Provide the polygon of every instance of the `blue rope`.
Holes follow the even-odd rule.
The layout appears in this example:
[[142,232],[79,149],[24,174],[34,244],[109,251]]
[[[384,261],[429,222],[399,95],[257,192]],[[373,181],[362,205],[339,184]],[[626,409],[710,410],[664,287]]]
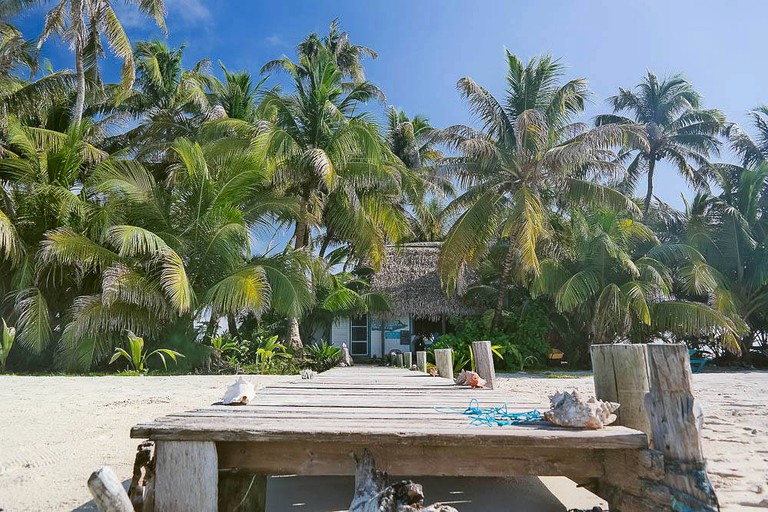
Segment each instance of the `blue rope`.
[[496,406],[481,408],[477,399],[471,399],[468,407],[464,409],[445,407],[433,407],[438,412],[449,414],[461,414],[467,416],[470,421],[470,425],[477,426],[504,426],[537,422],[542,420],[542,415],[536,410],[515,413],[508,411],[506,402],[500,406]]

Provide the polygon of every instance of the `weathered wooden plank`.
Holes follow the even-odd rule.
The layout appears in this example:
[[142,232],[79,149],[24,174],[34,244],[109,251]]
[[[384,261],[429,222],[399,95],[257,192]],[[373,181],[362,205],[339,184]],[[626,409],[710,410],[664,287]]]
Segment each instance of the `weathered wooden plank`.
[[454,377],[453,370],[453,360],[452,349],[447,348],[445,349],[435,349],[434,352],[436,364],[440,377],[446,378],[452,381]]
[[437,426],[423,425],[400,428],[396,425],[378,425],[370,420],[367,424],[353,424],[349,421],[325,422],[321,425],[306,422],[292,421],[278,424],[253,420],[230,420],[222,418],[190,420],[186,418],[176,418],[159,423],[135,426],[131,432],[132,437],[184,441],[206,440],[217,441],[301,441],[314,437],[322,437],[325,442],[355,443],[375,445],[393,443],[412,445],[436,445],[460,447],[487,445],[550,448],[613,449],[647,448],[647,439],[643,433],[623,427],[613,427],[598,431],[565,430],[544,425],[533,427],[514,426],[498,427]]
[[174,441],[157,441],[156,446],[156,457],[155,512],[183,512],[193,510],[201,512],[216,512],[218,504],[218,466],[216,444],[208,440],[178,442]]
[[427,351],[417,351],[416,354],[417,369],[421,372],[427,373]]
[[647,402],[650,413],[650,435],[654,448],[662,452],[667,463],[667,470],[664,482],[670,489],[676,500],[702,510],[714,510],[718,508],[718,501],[706,471],[706,460],[703,453],[699,428],[695,413],[692,377],[687,347],[683,344],[647,345],[647,353],[650,391]]
[[307,441],[302,443],[268,442],[230,442],[217,444],[220,468],[238,468],[245,471],[261,473],[311,475],[353,475],[355,470],[355,454],[360,455],[366,447],[374,456],[380,469],[392,475],[427,476],[458,476],[469,475],[486,477],[568,475],[590,478],[602,476],[605,452],[600,450],[538,449],[534,450],[522,447],[505,450],[490,446],[474,451],[472,457],[457,457],[455,448],[440,446],[424,446],[416,447],[400,445],[346,444]]
[[630,345],[614,345],[612,352],[613,366],[617,400],[621,407],[617,412],[619,424],[645,432],[650,432],[649,416],[646,408],[646,399],[649,392],[648,373],[648,365],[646,359],[646,350],[645,345]]
[[613,363],[613,354],[612,350],[615,345],[592,345],[590,352],[594,376],[594,381],[596,396],[598,399],[607,401],[618,402],[618,397],[615,378],[615,373]]
[[493,359],[493,355],[490,341],[473,341],[471,347],[474,357],[475,367],[478,375],[486,381],[486,387],[489,389],[494,389],[496,376]]

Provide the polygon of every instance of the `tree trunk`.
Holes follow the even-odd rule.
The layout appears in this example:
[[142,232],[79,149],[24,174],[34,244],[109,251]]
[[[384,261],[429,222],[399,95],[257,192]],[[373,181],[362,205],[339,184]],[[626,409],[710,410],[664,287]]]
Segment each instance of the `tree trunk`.
[[[294,236],[294,249],[303,249],[307,244],[308,226],[306,222],[307,210],[307,201],[302,198],[300,209],[300,217],[296,224]],[[300,334],[298,318],[294,317],[288,317],[289,325],[288,337],[289,345],[295,355],[300,356],[303,354],[303,345]]]
[[294,355],[300,356],[303,352],[303,344],[301,338],[298,319],[292,316],[289,320],[289,331],[288,336],[289,346],[294,353]]
[[209,320],[207,325],[206,330],[205,338],[209,340],[216,335],[218,324],[218,318],[211,317]]
[[502,314],[506,296],[509,285],[514,259],[515,246],[510,236],[508,250],[503,263],[502,273],[499,282],[495,309],[492,324],[492,330],[497,330],[501,327],[502,319]]
[[654,173],[656,161],[655,155],[651,155],[649,160],[649,164],[647,180],[647,192],[644,201],[644,208],[643,213],[646,214],[648,213],[650,205],[653,195],[653,183]]
[[235,316],[232,314],[227,314],[227,321],[228,331],[232,337],[239,337],[239,332],[237,326],[237,322]]
[[76,68],[76,100],[73,113],[73,121],[78,124],[81,122],[83,117],[86,86],[82,44],[78,39],[75,50]]

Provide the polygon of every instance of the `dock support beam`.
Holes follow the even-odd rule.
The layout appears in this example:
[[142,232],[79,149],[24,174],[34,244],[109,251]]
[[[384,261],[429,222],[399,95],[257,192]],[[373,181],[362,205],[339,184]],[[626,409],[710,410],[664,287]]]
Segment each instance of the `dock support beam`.
[[[648,435],[650,450],[645,456],[662,460],[658,477],[640,477],[629,471],[608,471],[598,484],[598,493],[608,500],[612,511],[659,510],[691,510],[713,512],[718,510],[718,502],[706,471],[706,462],[702,451],[699,427],[696,418],[691,374],[687,348],[684,344],[615,345],[592,345],[591,353],[597,399],[620,402],[618,424],[644,431]],[[623,461],[621,466],[634,465],[637,461]],[[606,461],[607,468],[615,461]]]
[[418,371],[425,373],[427,372],[427,351],[416,351],[416,362]]
[[473,353],[476,371],[480,377],[486,381],[486,387],[493,390],[495,386],[495,371],[493,359],[493,355],[490,341],[476,341],[472,343],[471,349]]
[[412,358],[412,353],[410,352],[405,352],[403,353],[404,359],[404,367],[408,369],[412,367],[413,363]]
[[154,512],[171,512],[193,510],[201,512],[216,512],[218,508],[218,457],[215,443],[208,441],[157,441],[156,446],[156,478]]
[[452,349],[448,348],[444,349],[435,349],[434,351],[436,366],[441,377],[453,380],[454,377],[453,372],[453,364]]

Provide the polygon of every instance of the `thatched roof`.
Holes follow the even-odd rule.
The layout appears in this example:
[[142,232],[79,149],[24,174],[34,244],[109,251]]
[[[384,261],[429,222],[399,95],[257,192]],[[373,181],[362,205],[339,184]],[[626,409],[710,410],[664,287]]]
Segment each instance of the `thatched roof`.
[[385,260],[381,270],[375,274],[373,281],[373,289],[386,293],[392,301],[392,315],[411,315],[422,318],[437,319],[444,316],[471,314],[475,312],[460,299],[460,295],[467,289],[466,276],[463,271],[458,280],[457,292],[448,297],[441,286],[438,270],[438,265],[441,243],[437,242],[407,243],[399,246],[387,246]]

